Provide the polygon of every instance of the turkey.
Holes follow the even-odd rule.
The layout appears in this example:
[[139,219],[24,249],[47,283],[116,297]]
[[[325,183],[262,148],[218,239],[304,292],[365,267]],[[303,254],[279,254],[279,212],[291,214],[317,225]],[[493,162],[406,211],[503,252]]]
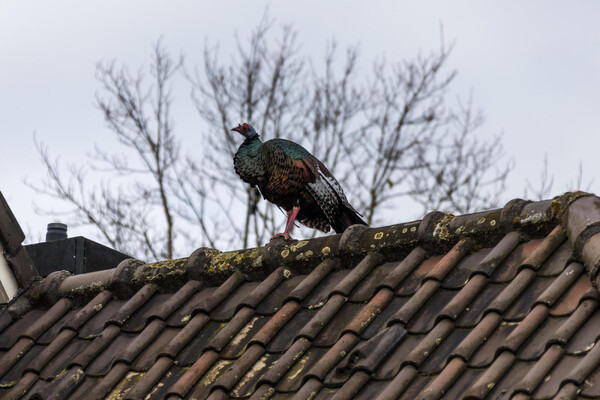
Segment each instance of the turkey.
[[251,125],[245,123],[231,129],[246,137],[234,157],[234,169],[243,181],[257,187],[264,198],[287,211],[287,221],[284,232],[274,235],[272,239],[277,237],[290,238],[290,230],[296,220],[306,226],[327,232],[332,228],[337,233],[341,233],[349,226],[355,224],[367,224],[349,203],[339,183],[322,163],[303,147],[291,141],[283,139],[272,139],[263,143]]

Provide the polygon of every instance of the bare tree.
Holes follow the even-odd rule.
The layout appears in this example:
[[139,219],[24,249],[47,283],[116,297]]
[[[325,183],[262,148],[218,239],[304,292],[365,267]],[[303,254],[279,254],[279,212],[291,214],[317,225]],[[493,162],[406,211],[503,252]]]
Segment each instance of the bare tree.
[[[125,157],[96,148],[92,159],[103,168],[102,172],[124,177],[127,188],[117,190],[107,183],[88,188],[83,167],[69,167],[67,179],[41,143],[38,147],[49,176],[38,191],[66,201],[72,208],[67,211],[77,224],[93,224],[111,245],[151,259],[170,258],[182,248],[208,245],[212,247],[261,245],[275,232],[283,220],[274,207],[260,200],[260,192],[240,181],[233,171],[232,158],[241,142],[241,137],[229,129],[241,122],[250,122],[265,138],[284,137],[301,143],[328,166],[346,189],[349,199],[371,224],[389,221],[389,210],[402,209],[407,202],[419,204],[426,210],[441,209],[463,213],[495,205],[512,164],[504,161],[500,138],[488,142],[477,137],[484,117],[473,108],[472,102],[452,104],[447,98],[456,73],[446,66],[452,49],[442,45],[437,52],[396,63],[376,62],[366,76],[359,73],[359,53],[357,47],[349,47],[342,53],[334,40],[326,45],[324,60],[315,62],[301,53],[296,34],[291,26],[277,27],[266,15],[245,41],[237,37],[237,47],[229,62],[222,61],[218,47],[206,43],[203,63],[190,70],[183,68],[183,58],[174,60],[158,43],[154,48],[150,78],[142,72],[132,77],[126,68],[116,69],[113,63],[100,63],[97,70],[102,89],[97,101],[110,130],[137,163],[130,165]],[[203,131],[204,153],[192,156],[181,155],[178,137],[173,129],[171,82],[180,70],[192,89],[192,101],[205,124]],[[302,235],[315,234],[307,229]]]
[[[171,191],[168,186],[179,158],[179,143],[173,131],[173,122],[171,116],[171,80],[181,67],[183,59],[172,59],[158,41],[153,50],[149,75],[140,69],[135,76],[125,67],[117,68],[114,62],[99,62],[96,69],[96,75],[102,89],[96,97],[98,108],[102,111],[106,124],[118,141],[128,151],[126,156],[96,146],[91,156],[92,162],[96,162],[94,169],[103,171],[115,177],[124,176],[131,178],[126,186],[115,188],[106,181],[89,189],[87,185],[86,167],[71,165],[67,168],[68,179],[63,177],[57,161],[52,161],[44,144],[36,143],[48,176],[41,186],[29,185],[39,193],[43,193],[65,201],[73,207],[66,213],[72,217],[71,225],[91,224],[96,227],[106,241],[115,248],[151,259],[172,258],[174,253],[175,225]],[[162,218],[165,224],[156,224],[156,218]],[[130,162],[132,154],[135,162]]]
[[[551,195],[554,182],[554,175],[549,172],[548,161],[548,155],[544,154],[544,163],[537,185],[532,184],[529,180],[526,180],[526,186],[524,190],[524,198],[531,198],[535,200],[539,200],[548,199]],[[565,190],[570,191],[574,191],[578,190],[589,191],[595,179],[592,179],[585,184],[583,182],[583,163],[580,159],[577,176],[575,178],[565,185]]]

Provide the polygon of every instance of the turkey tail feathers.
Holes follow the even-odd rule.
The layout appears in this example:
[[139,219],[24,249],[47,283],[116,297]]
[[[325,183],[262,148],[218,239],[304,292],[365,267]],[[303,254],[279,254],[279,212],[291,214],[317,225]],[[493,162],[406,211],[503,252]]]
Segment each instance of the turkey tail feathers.
[[332,226],[336,233],[344,233],[345,229],[352,225],[356,224],[367,225],[367,224],[361,217],[357,212],[350,207],[345,205],[340,205],[338,214]]

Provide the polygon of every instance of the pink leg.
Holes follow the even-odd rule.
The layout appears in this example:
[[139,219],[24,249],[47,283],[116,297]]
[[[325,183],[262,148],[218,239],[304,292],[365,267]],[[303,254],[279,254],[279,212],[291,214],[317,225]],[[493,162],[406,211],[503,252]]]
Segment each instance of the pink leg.
[[285,229],[286,230],[282,233],[275,234],[271,239],[274,239],[278,237],[282,237],[285,239],[289,239],[290,237],[289,233],[291,230],[293,226],[293,224],[299,212],[300,208],[299,206],[294,206],[292,210],[291,211],[287,211],[287,221]]

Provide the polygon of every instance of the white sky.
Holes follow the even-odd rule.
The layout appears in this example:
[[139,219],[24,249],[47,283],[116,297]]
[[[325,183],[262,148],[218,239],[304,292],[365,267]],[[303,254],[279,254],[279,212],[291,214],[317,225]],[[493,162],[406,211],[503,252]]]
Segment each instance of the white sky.
[[[237,31],[242,37],[256,25],[268,3],[270,15],[280,23],[294,23],[304,53],[320,57],[328,40],[335,37],[341,46],[359,44],[363,63],[384,54],[389,61],[413,57],[420,51],[426,54],[439,47],[439,26],[443,23],[446,42],[457,42],[448,64],[460,73],[453,85],[454,94],[466,98],[472,89],[475,103],[488,117],[480,134],[490,137],[503,131],[504,149],[516,162],[504,200],[523,196],[526,180],[536,183],[543,165],[544,154],[548,154],[550,172],[556,176],[552,195],[560,194],[577,175],[580,159],[583,164],[585,182],[591,182],[600,166],[598,151],[600,127],[600,2],[516,1],[318,1],[314,0],[269,2],[231,1],[12,1],[0,0],[0,188],[26,232],[40,236],[51,219],[34,215],[32,208],[34,192],[23,184],[24,177],[37,183],[45,173],[33,144],[33,133],[48,144],[53,154],[60,154],[63,162],[80,160],[107,131],[98,110],[94,106],[94,95],[99,86],[94,77],[96,61],[115,58],[135,69],[149,60],[151,46],[160,36],[171,53],[185,52],[188,66],[199,62],[205,39],[220,42],[223,57],[233,50],[233,34]],[[191,139],[203,126],[190,102],[188,93],[183,90],[177,93],[175,121],[179,132]],[[598,192],[600,180],[596,179],[589,190]],[[86,233],[83,229],[69,231],[70,236]]]

